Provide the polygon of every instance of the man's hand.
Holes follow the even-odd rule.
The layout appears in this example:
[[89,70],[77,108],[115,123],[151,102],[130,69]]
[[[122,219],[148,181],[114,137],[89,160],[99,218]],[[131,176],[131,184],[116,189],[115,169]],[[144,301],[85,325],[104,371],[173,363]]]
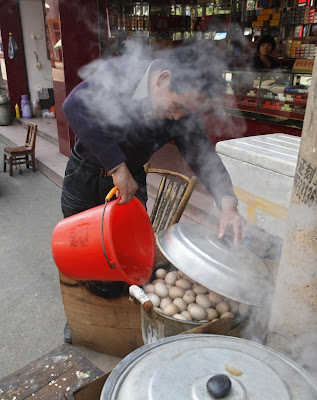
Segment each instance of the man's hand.
[[121,196],[121,201],[120,199],[119,204],[125,204],[129,202],[133,199],[134,195],[138,188],[138,186],[136,182],[133,178],[130,172],[125,163],[123,163],[113,172],[112,176],[114,185],[118,188],[117,197]]
[[236,206],[233,200],[227,196],[222,199],[222,212],[219,220],[218,227],[218,239],[222,239],[228,226],[232,226],[233,231],[234,235],[234,245],[237,247],[242,244],[246,236],[246,222],[244,218],[239,214]]

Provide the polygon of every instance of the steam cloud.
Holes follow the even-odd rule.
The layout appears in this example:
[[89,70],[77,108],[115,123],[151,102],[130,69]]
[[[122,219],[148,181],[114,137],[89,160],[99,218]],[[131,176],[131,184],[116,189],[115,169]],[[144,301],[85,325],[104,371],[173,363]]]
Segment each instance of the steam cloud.
[[[132,45],[128,45],[126,55],[130,56],[128,62],[130,67],[128,77],[123,70],[115,67],[113,68],[111,77],[103,75],[97,71],[98,81],[92,85],[85,89],[84,100],[89,114],[92,118],[96,118],[102,126],[111,119],[113,124],[120,120],[120,124],[131,123],[129,119],[132,115],[131,105],[126,101],[127,93],[131,93],[130,83],[133,79],[133,75],[138,73],[137,61],[148,59],[148,49],[143,46],[141,42],[137,41]],[[181,66],[175,64],[174,73],[179,75],[180,90],[184,91],[204,68],[203,75],[206,74],[206,80],[211,74],[213,80],[212,95],[215,99],[219,98],[225,91],[224,81],[222,76],[223,71],[227,70],[230,59],[222,55],[214,46],[210,45],[209,50],[212,54],[205,54],[194,49],[193,52],[193,57],[200,56],[196,61],[196,68],[188,68],[185,57]],[[246,129],[246,124],[243,118],[240,118],[238,123],[229,115],[225,112],[223,100],[210,103],[210,110],[218,122],[212,126],[212,134],[218,138],[224,137],[229,138],[233,138],[242,136]],[[97,60],[80,69],[79,72],[80,79],[86,79],[94,73],[102,63],[102,60]],[[166,50],[155,53],[155,58],[164,59],[169,58],[169,63],[173,62],[172,50]],[[103,92],[113,92],[114,96],[112,100],[117,104],[106,105]],[[201,87],[196,87],[197,91],[203,90],[205,82],[201,80]],[[123,107],[126,111],[123,116],[119,109]],[[199,40],[192,45],[195,46],[199,45]],[[233,108],[236,108],[233,103]]]
[[[309,372],[317,380],[317,368],[316,295],[317,283],[315,269],[316,271],[316,234],[317,224],[314,211],[309,209],[305,204],[292,202],[289,209],[289,215],[287,227],[287,235],[284,240],[279,270],[275,270],[271,281],[277,281],[276,286],[272,283],[271,291],[267,295],[265,306],[253,309],[247,328],[243,332],[244,338],[264,344],[289,357]],[[259,254],[262,250],[254,248],[254,253]]]
[[[133,124],[134,110],[130,101],[127,97],[127,93],[132,94],[132,89],[130,83],[138,73],[138,60],[143,60],[147,58],[147,51],[138,44],[134,47],[130,47],[129,56],[129,64],[130,68],[128,74],[113,64],[112,77],[103,74],[97,69],[98,81],[86,89],[83,100],[88,110],[89,118],[95,118],[102,127],[106,123],[128,125]],[[317,372],[316,348],[317,334],[312,332],[295,339],[288,348],[289,356],[316,376]],[[267,328],[271,309],[271,302],[273,293],[273,286],[268,294],[266,303],[264,307],[253,309],[247,328],[242,335],[248,339],[265,344],[268,336]],[[197,60],[197,65],[207,65],[214,74],[214,94],[219,95],[224,89],[223,82],[220,77],[222,73],[228,66],[229,58],[217,57],[216,52],[211,65],[205,55],[201,55],[202,58]],[[224,110],[223,103],[215,102],[212,107],[212,111],[219,119],[224,121],[232,137],[239,137],[245,130],[245,121],[241,118],[239,125],[235,124],[230,116]],[[186,88],[187,83],[194,79],[198,70],[186,69],[186,59],[182,67],[181,74],[184,78],[184,87]],[[81,69],[80,75],[83,79],[89,77],[100,65],[101,61],[96,61]],[[105,104],[104,91],[115,93],[110,104]],[[216,135],[221,136],[222,132],[216,125],[212,127]],[[169,50],[156,55],[160,58],[168,57]],[[241,46],[245,46],[245,40],[242,35],[238,35]],[[186,127],[191,130],[192,126]]]

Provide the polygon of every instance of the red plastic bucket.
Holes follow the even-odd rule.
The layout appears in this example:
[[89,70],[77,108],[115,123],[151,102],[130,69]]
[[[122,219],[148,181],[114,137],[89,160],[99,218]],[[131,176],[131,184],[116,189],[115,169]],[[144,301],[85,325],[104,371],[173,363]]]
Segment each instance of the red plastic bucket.
[[[68,278],[78,280],[124,281],[130,284],[141,285],[149,280],[154,266],[155,252],[155,241],[151,221],[142,203],[135,197],[128,204],[118,205],[119,199],[107,203],[104,216],[103,225],[104,249],[103,249],[101,228],[104,205],[98,206],[64,219],[57,224],[52,235],[52,251],[54,260],[59,270]],[[107,258],[112,266],[108,264]]]

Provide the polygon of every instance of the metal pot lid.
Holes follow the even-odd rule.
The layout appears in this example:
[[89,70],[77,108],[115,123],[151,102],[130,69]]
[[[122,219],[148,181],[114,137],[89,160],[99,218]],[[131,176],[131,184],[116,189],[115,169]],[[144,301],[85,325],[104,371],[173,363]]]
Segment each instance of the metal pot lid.
[[166,230],[159,232],[156,239],[158,247],[166,258],[175,266],[196,282],[226,297],[236,301],[255,306],[262,306],[266,295],[270,287],[267,277],[268,273],[266,266],[257,256],[246,248],[241,245],[239,249],[235,249],[226,239],[220,241],[215,233],[206,227],[198,224],[183,224],[179,223]]
[[[191,335],[182,335],[165,338],[137,349],[121,361],[112,372],[105,383],[101,395],[101,400],[159,400],[163,399],[174,400],[182,399],[209,400],[223,397],[213,397],[214,391],[208,391],[214,388],[207,387],[207,383],[210,379],[218,381],[229,381],[231,387],[224,398],[228,400],[270,400],[274,399],[285,400],[305,400],[317,398],[317,382],[301,367],[292,360],[273,350],[257,343],[233,337],[214,335],[193,334]],[[220,383],[216,388],[219,395],[222,388]]]

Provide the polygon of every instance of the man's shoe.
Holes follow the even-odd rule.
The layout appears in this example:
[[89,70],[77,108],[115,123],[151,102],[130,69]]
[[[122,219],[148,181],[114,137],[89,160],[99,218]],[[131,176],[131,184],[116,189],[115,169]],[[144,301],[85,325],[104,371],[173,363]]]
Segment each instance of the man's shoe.
[[72,344],[72,337],[70,329],[68,322],[66,322],[64,329],[64,342],[70,344]]

